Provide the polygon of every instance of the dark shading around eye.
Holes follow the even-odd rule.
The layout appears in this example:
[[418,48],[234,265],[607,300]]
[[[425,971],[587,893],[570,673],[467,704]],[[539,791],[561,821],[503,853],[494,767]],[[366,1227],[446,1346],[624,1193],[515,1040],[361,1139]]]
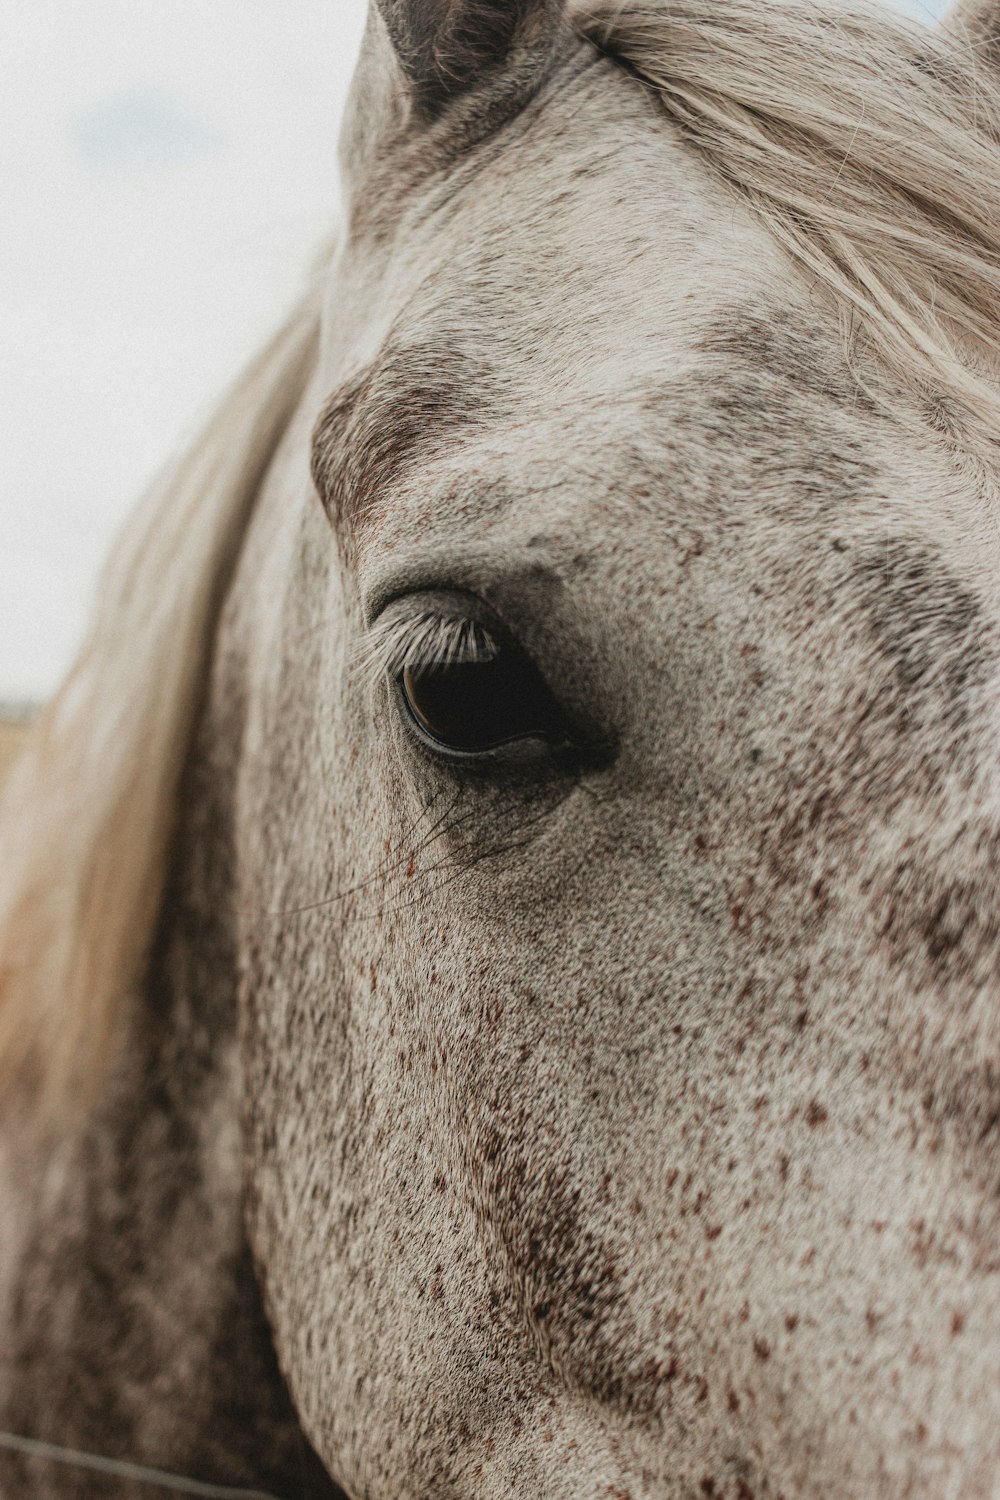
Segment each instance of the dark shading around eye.
[[489,661],[459,663],[423,668],[405,668],[399,682],[407,706],[414,720],[428,736],[450,750],[468,753],[482,752],[519,739],[536,736],[553,740],[561,737],[560,714],[537,670],[527,658],[512,649],[502,649]]

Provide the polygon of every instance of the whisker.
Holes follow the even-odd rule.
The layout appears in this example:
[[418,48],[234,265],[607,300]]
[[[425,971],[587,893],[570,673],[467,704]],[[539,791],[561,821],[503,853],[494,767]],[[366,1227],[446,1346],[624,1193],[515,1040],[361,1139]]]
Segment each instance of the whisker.
[[[420,887],[407,899],[385,904],[370,912],[358,913],[346,919],[344,923],[362,923],[378,921],[419,905],[429,896],[435,895],[464,874],[471,867],[468,862],[461,862],[443,879],[429,886],[425,883],[428,878],[454,862],[451,855],[419,872]],[[498,844],[479,853],[471,863],[478,864],[484,860],[517,851],[530,845],[532,836],[529,832],[526,837],[515,839],[507,843]],[[521,830],[529,830],[547,815],[547,809],[529,818],[523,819]],[[449,827],[449,832],[476,818],[478,810],[474,810]]]
[[[325,898],[295,907],[270,910],[242,909],[238,915],[257,920],[274,920],[311,913],[334,905],[364,890],[382,876],[389,877],[414,855],[425,849],[448,817],[459,799],[457,795],[415,846],[412,842],[413,835],[427,815],[432,811],[437,799],[433,800],[408,829],[403,839],[360,881]],[[397,853],[400,857],[390,864],[391,857]]]
[[214,1484],[156,1468],[107,1457],[7,1432],[0,1431],[0,1448],[42,1460],[88,1470],[190,1496],[202,1497],[206,1500],[283,1500],[271,1493],[255,1489]]

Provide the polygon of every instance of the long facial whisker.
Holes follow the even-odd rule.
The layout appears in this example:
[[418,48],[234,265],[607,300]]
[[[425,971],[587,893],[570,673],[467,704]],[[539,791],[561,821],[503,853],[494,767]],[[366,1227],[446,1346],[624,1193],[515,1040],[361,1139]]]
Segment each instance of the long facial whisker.
[[270,1492],[210,1483],[156,1468],[104,1456],[0,1430],[0,1448],[31,1458],[97,1473],[205,1500],[282,1500]]
[[[465,873],[469,866],[463,862],[443,879],[428,887],[426,883],[431,876],[454,862],[449,856],[419,871],[420,889],[405,900],[383,904],[373,911],[355,914],[345,920],[352,924],[376,921],[422,904],[429,896],[437,893]],[[516,851],[529,846],[532,837],[530,836],[494,846],[478,855],[474,862]],[[522,822],[522,829],[530,829],[547,815],[543,811]],[[449,832],[477,816],[474,811],[450,826]]]
[[[262,911],[244,909],[240,915],[258,920],[274,920],[311,913],[335,905],[364,890],[381,878],[387,878],[425,848],[448,817],[457,800],[457,796],[430,827],[417,845],[413,845],[413,835],[434,807],[436,800],[431,802],[409,828],[403,839],[361,880],[322,899],[294,907]],[[394,854],[400,856],[393,861]]]
[[[380,921],[420,906],[430,897],[445,889],[465,872],[465,866],[451,871],[444,878],[429,886],[425,884],[415,893],[407,899],[383,905],[371,912],[361,913],[347,917],[344,925],[358,925]],[[490,855],[514,852],[529,845],[530,838],[492,849]],[[423,872],[424,879],[446,865],[449,861],[442,861]]]

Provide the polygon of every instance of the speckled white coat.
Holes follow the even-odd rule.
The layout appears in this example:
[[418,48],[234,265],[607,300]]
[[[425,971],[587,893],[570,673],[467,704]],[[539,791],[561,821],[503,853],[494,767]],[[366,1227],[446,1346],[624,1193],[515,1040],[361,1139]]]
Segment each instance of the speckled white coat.
[[[246,1238],[289,1401],[270,1468],[235,1440],[170,1442],[150,1418],[147,1447],[211,1455],[217,1472],[288,1486],[297,1422],[330,1475],[356,1500],[987,1500],[1000,1492],[1000,1017],[997,1005],[1000,821],[1000,651],[996,511],[930,424],[890,418],[853,381],[833,306],[662,116],[651,92],[568,30],[555,8],[525,3],[480,86],[451,92],[422,52],[428,8],[397,1],[373,16],[346,137],[347,223],[331,278],[315,375],[259,498],[219,627],[207,708],[189,775],[183,858],[159,964],[174,1040],[146,1046],[185,1076],[192,1047],[208,1081],[185,1095],[190,1136],[144,1149],[204,1162],[242,1117]],[[580,755],[449,761],[412,732],[393,684],[357,666],[372,622],[430,611],[488,616],[532,659],[578,734]],[[195,1187],[216,1216],[204,1285],[241,1244],[238,1149]],[[135,1390],[184,1388],[161,1327],[162,1367]],[[214,986],[216,1023],[199,1009],[205,972]],[[189,1368],[216,1368],[191,1338]]]

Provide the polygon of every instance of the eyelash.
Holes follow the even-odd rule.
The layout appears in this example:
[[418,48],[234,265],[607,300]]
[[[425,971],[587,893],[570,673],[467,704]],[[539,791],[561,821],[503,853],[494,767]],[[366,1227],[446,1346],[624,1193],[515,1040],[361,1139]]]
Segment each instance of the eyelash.
[[439,668],[460,663],[483,663],[491,661],[499,654],[499,648],[488,630],[478,622],[466,617],[444,616],[427,611],[416,616],[377,621],[358,654],[357,665],[365,677],[373,683],[385,678],[396,679],[406,670]]

